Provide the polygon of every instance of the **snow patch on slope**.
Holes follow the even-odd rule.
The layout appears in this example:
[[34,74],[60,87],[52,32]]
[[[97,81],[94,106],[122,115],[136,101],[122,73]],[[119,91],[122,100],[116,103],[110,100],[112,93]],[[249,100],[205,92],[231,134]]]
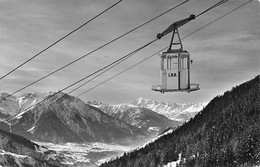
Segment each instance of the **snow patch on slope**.
[[28,132],[32,131],[36,126],[34,126],[28,130],[26,131]]

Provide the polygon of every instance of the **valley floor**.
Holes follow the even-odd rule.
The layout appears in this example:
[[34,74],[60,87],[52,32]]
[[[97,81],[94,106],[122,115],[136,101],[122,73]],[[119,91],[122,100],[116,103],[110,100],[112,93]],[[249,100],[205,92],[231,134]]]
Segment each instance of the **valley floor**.
[[108,160],[119,156],[123,154],[124,152],[128,152],[136,148],[135,146],[126,146],[113,144],[97,143],[93,143],[81,144],[73,143],[59,144],[47,143],[37,142],[37,144],[42,145],[48,148],[48,149],[56,151],[59,157],[63,158],[63,163],[70,166],[74,166],[95,167]]

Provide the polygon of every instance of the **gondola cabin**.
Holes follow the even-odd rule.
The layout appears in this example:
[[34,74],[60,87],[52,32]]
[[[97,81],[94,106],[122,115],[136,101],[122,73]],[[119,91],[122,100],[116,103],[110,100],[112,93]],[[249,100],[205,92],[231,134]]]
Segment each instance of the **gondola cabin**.
[[161,63],[160,76],[161,85],[154,86],[153,85],[152,90],[157,91],[159,91],[163,93],[166,92],[172,92],[181,91],[188,92],[192,91],[199,90],[199,85],[197,84],[191,84],[190,81],[190,64],[191,62],[189,53],[187,51],[173,50],[169,50],[166,52],[162,52],[164,53],[160,54],[161,59]]
[[[152,85],[152,90],[154,91],[158,91],[162,93],[167,92],[189,92],[199,90],[199,84],[191,84],[190,81],[190,68],[191,62],[189,53],[187,51],[183,50],[183,47],[181,39],[178,30],[178,28],[190,21],[194,19],[195,19],[195,15],[191,15],[188,18],[175,22],[171,25],[165,30],[161,33],[157,34],[157,39],[161,39],[164,36],[173,31],[172,36],[169,48],[167,51],[160,54],[161,60],[161,64],[160,75],[161,85]],[[176,47],[173,50],[172,47]]]

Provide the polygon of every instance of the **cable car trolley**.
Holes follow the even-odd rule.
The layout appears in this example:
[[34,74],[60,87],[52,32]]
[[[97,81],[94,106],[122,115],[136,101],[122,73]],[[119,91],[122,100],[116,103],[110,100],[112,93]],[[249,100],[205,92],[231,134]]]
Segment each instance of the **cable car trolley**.
[[[178,21],[174,23],[161,33],[157,34],[157,39],[160,39],[167,34],[171,32],[173,32],[169,48],[167,51],[160,54],[161,60],[161,66],[160,75],[161,85],[152,85],[152,90],[154,91],[158,91],[162,93],[167,92],[189,92],[199,90],[199,84],[190,83],[190,66],[192,62],[190,58],[190,54],[185,50],[183,50],[183,46],[181,40],[178,30],[179,27],[194,19],[195,19],[195,15],[191,15],[188,18]],[[177,40],[174,38],[177,37]]]

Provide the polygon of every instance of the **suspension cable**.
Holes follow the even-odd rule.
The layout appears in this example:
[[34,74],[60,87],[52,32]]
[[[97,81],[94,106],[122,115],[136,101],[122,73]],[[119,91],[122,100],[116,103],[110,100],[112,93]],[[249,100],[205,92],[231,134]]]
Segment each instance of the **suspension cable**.
[[227,2],[228,1],[230,0],[222,0],[220,1],[214,5],[207,9],[202,12],[195,17],[198,17],[213,9]]
[[116,66],[129,58],[135,54],[141,50],[139,50],[133,53],[127,57],[116,63],[107,69],[103,71],[94,77],[80,85],[69,92],[67,93],[70,94],[78,89],[82,87],[88,83],[92,81],[98,77],[105,73]]
[[85,26],[95,19],[103,14],[112,8],[117,5],[121,2],[123,1],[121,0],[119,0],[119,1],[115,3],[97,15],[86,22],[70,32],[48,46],[39,52],[38,53],[27,60],[10,71],[1,77],[0,80],[1,80],[9,75],[21,67],[29,62],[43,53],[54,46],[55,45],[63,40],[69,36]]

